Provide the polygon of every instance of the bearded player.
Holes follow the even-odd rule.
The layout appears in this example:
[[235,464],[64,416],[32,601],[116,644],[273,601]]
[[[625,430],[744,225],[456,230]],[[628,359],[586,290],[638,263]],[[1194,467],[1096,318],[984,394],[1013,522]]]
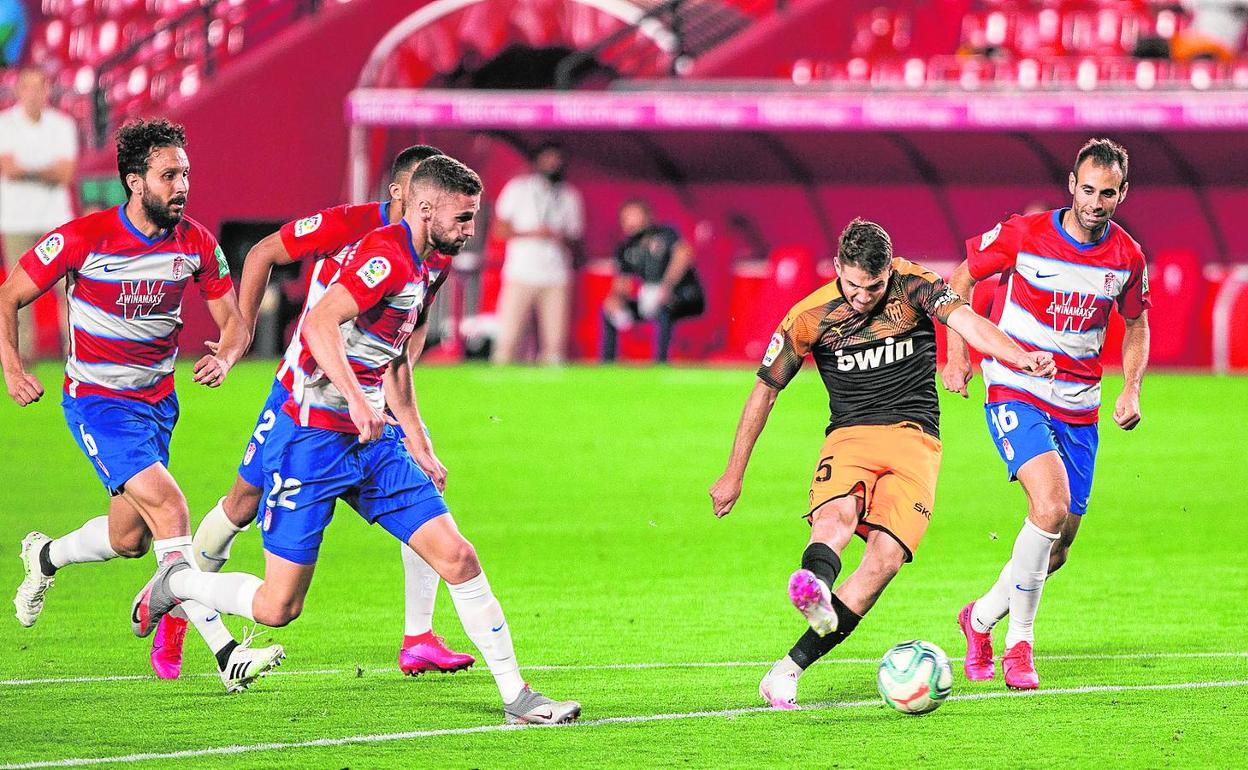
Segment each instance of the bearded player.
[[[1089,504],[1097,445],[1102,369],[1100,358],[1110,314],[1115,308],[1125,321],[1123,348],[1124,387],[1115,404],[1113,419],[1120,428],[1132,431],[1140,422],[1140,390],[1149,348],[1148,309],[1151,305],[1145,260],[1140,246],[1111,218],[1128,193],[1128,154],[1122,146],[1108,139],[1092,139],[1081,148],[1069,177],[1071,207],[1011,218],[966,243],[967,258],[950,278],[953,289],[968,297],[976,283],[998,275],[992,320],[1024,350],[1051,352],[1059,369],[1054,380],[1041,379],[995,357],[986,358],[982,366],[987,392],[985,411],[988,429],[1011,479],[1021,482],[1029,510],[1006,563],[988,593],[962,608],[957,621],[968,643],[963,667],[968,680],[989,680],[995,676],[991,629],[1009,614],[1002,665],[1005,684],[1012,689],[1035,689],[1040,683],[1034,664],[1034,623],[1046,578],[1064,564]],[[965,342],[951,331],[947,365],[941,377],[945,388],[965,396],[972,372]]]
[[[809,542],[789,583],[789,599],[810,625],[786,656],[775,663],[760,684],[759,695],[776,709],[796,709],[798,680],[805,670],[851,634],[904,564],[911,561],[932,515],[941,454],[936,386],[935,319],[962,333],[977,347],[1041,378],[1053,373],[1051,354],[1025,351],[972,309],[936,275],[911,262],[893,256],[890,237],[879,225],[856,218],[841,234],[836,261],[837,278],[793,306],[772,337],[737,429],[727,469],[709,490],[716,517],[728,515],[739,496],[748,459],[780,391],[796,376],[806,355],[812,355],[829,394],[831,416],[812,481],[805,517],[811,526]],[[867,542],[861,564],[838,586],[841,553],[855,533]]]
[[[253,329],[272,269],[276,265],[303,263],[307,273],[307,298],[299,323],[336,277],[349,248],[374,229],[401,221],[408,184],[413,170],[423,160],[443,153],[432,146],[416,145],[399,152],[392,161],[388,201],[336,206],[287,223],[257,243],[246,256],[239,292],[241,310],[248,329]],[[195,532],[192,554],[201,569],[220,572],[228,558],[234,538],[256,518],[264,480],[262,472],[263,456],[283,403],[288,399],[303,346],[296,330],[257,419],[230,490],[206,515]],[[397,660],[402,673],[453,672],[470,667],[476,661],[473,656],[448,649],[443,638],[432,631],[432,619],[440,578],[411,548],[400,548],[404,574],[405,629]],[[153,638],[151,655],[152,667],[162,679],[180,676],[186,622],[176,611],[162,619]],[[448,473],[435,454],[427,431],[401,436],[406,450],[442,490]],[[434,251],[423,261],[432,279],[426,308],[449,275],[450,258]],[[413,336],[410,349],[419,357],[427,327],[423,319]],[[410,408],[418,409],[413,397]]]

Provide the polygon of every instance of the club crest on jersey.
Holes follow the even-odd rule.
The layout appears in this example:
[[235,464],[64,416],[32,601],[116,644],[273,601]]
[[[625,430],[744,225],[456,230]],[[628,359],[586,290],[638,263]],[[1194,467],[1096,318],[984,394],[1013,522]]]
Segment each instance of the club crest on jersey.
[[388,260],[383,257],[373,257],[366,262],[362,267],[357,270],[357,274],[368,288],[375,288],[391,273],[391,266]]
[[142,280],[140,281],[122,281],[120,295],[115,304],[121,305],[125,319],[132,319],[146,317],[159,305],[165,295],[163,280]]
[[771,366],[781,352],[783,345],[783,339],[781,334],[777,332],[772,337],[767,348],[762,362],[764,366]]
[[46,266],[50,264],[63,249],[65,241],[63,236],[59,233],[52,233],[46,238],[35,248],[35,252],[41,263]]
[[185,258],[181,255],[175,255],[172,264],[172,280],[177,281],[182,278],[185,262]]
[[1003,225],[999,222],[994,228],[982,234],[980,242],[979,250],[983,251],[995,241],[999,235]]
[[296,238],[315,232],[319,228],[322,223],[323,216],[319,213],[312,216],[297,220],[294,226],[294,234]]
[[914,353],[914,340],[909,338],[896,342],[893,337],[887,337],[882,344],[860,350],[850,352],[839,350],[835,352],[837,370],[844,372],[856,370],[869,370],[892,364],[897,361],[908,357]]
[[1062,332],[1070,331],[1082,333],[1096,311],[1095,303],[1098,295],[1075,292],[1065,292],[1055,291],[1051,302],[1046,312],[1052,319],[1053,328],[1057,331]]
[[1107,297],[1112,298],[1116,297],[1119,292],[1119,287],[1118,278],[1116,274],[1112,272],[1107,272],[1105,276],[1103,294]]

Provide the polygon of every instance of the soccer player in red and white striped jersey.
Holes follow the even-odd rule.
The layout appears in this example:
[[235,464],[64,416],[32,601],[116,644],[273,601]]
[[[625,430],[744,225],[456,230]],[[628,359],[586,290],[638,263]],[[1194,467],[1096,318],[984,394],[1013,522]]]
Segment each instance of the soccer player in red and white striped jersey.
[[[17,618],[26,627],[36,622],[56,571],[69,564],[102,561],[121,556],[136,558],[153,549],[158,561],[171,552],[190,553],[191,542],[187,502],[168,469],[170,437],[179,412],[173,377],[184,293],[195,283],[222,335],[214,350],[194,364],[194,382],[218,388],[249,342],[222,251],[209,231],[183,214],[188,195],[190,168],[182,126],[158,120],[129,122],[119,130],[117,140],[118,172],[129,196],[126,204],[76,219],[52,231],[25,255],[0,290],[0,359],[10,396],[24,407],[38,401],[44,392],[37,378],[25,370],[16,350],[18,308],[28,304],[64,277],[66,281],[71,339],[61,402],[70,431],[112,498],[107,515],[93,518],[77,531],[56,539],[32,531],[21,543],[26,575],[14,599]],[[215,613],[193,602],[181,607],[214,651],[226,690],[240,690],[282,658],[280,645],[256,650],[235,642]]]
[[[402,220],[406,191],[413,169],[423,160],[443,153],[435,147],[416,144],[398,153],[392,162],[388,201],[334,206],[289,222],[257,243],[247,255],[240,284],[240,307],[248,328],[253,329],[273,265],[303,263],[307,283],[306,300],[294,334],[276,374],[270,393],[260,412],[231,489],[204,518],[195,532],[194,553],[201,569],[219,571],[228,558],[234,538],[256,518],[264,480],[261,471],[263,453],[277,416],[292,390],[303,347],[300,332],[304,318],[336,278],[344,260],[364,236],[376,229]],[[404,637],[398,652],[399,671],[411,675],[427,672],[451,672],[467,668],[476,661],[473,656],[450,649],[431,626],[440,578],[411,548],[400,548],[404,568],[405,608]],[[163,677],[175,678],[180,669],[181,648],[166,641],[176,638],[180,618],[165,616],[153,637],[152,667]],[[423,431],[404,437],[404,446],[420,467],[443,489],[448,473],[434,452],[430,437]],[[431,280],[426,308],[449,276],[451,258],[435,251],[422,260]],[[426,326],[423,322],[414,332],[410,345],[416,358],[423,349]]]
[[[967,260],[957,268],[949,284],[965,297],[977,282],[1000,275],[991,315],[1003,331],[1026,350],[1051,352],[1059,371],[1051,381],[1033,377],[991,357],[981,367],[987,388],[986,419],[1011,480],[1019,480],[1027,496],[1030,511],[1008,561],[988,594],[962,608],[958,621],[968,642],[964,668],[969,679],[991,679],[994,675],[991,629],[1003,616],[1010,614],[1003,665],[1005,684],[1015,689],[1034,689],[1039,681],[1033,662],[1034,620],[1046,577],[1062,566],[1088,507],[1097,444],[1102,368],[1100,357],[1111,312],[1116,309],[1126,322],[1123,349],[1125,385],[1116,402],[1112,418],[1123,430],[1132,430],[1140,421],[1140,388],[1148,356],[1148,309],[1151,305],[1145,259],[1140,246],[1111,218],[1127,194],[1128,153],[1109,139],[1093,139],[1080,150],[1068,181],[1073,200],[1070,208],[1013,217],[966,243]],[[945,388],[965,396],[971,372],[965,341],[950,332],[949,361],[941,377]]]

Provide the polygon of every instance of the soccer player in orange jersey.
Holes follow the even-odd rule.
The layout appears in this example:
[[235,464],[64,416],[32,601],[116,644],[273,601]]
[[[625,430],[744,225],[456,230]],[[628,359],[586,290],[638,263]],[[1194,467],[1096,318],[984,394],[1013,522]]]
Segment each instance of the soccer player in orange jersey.
[[[1053,375],[1053,356],[1044,352],[1026,352],[973,310],[935,274],[893,254],[889,235],[877,224],[856,218],[841,234],[836,262],[838,277],[792,307],[771,339],[740,421],[726,471],[709,490],[716,517],[728,515],[740,495],[747,461],[780,391],[794,378],[807,354],[812,355],[830,395],[831,418],[813,475],[806,517],[811,526],[810,540],[789,583],[789,598],[810,625],[785,658],[778,661],[760,683],[760,696],[775,708],[796,709],[798,678],[808,667],[849,636],[903,564],[911,560],[932,514],[941,451],[936,385],[936,345],[933,318],[958,331],[972,345],[1040,378]],[[855,533],[867,542],[860,566],[837,587],[835,583],[841,568],[841,552]]]

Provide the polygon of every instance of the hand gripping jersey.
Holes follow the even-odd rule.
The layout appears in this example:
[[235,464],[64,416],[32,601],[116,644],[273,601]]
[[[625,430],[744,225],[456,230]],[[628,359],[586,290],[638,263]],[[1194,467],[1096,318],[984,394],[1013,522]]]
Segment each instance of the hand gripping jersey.
[[[384,408],[382,376],[389,363],[404,353],[404,344],[416,327],[429,289],[428,272],[412,245],[410,228],[404,220],[369,233],[356,245],[347,249],[334,282],[346,289],[357,303],[360,313],[355,319],[342,325],[341,332],[348,360],[370,403],[379,410]],[[326,376],[302,341],[297,365],[291,368],[292,378],[291,397],[283,409],[300,425],[351,433],[356,432],[344,397]]]
[[45,290],[67,275],[67,304],[71,335],[64,387],[70,397],[89,395],[128,398],[154,404],[172,392],[183,296],[189,282],[197,283],[201,294],[208,300],[218,299],[233,290],[228,267],[215,238],[202,226],[186,216],[171,229],[148,239],[128,219],[123,205],[75,219],[50,233],[21,259],[20,264],[38,287]]
[[826,285],[793,306],[773,336],[758,373],[759,380],[781,390],[798,373],[805,355],[812,354],[829,394],[831,417],[827,432],[853,425],[884,425],[912,421],[933,437],[939,437],[939,410],[935,386],[936,348],[933,316],[945,324],[951,312],[966,303],[936,275],[905,259],[893,258],[893,271],[883,300],[868,314],[858,314],[843,296],[836,280]]
[[1053,381],[1031,376],[988,357],[982,364],[989,402],[1021,399],[1070,424],[1095,424],[1100,403],[1101,353],[1111,308],[1115,306],[1125,318],[1136,319],[1151,305],[1145,259],[1139,245],[1120,227],[1111,221],[1099,241],[1082,245],[1065,232],[1061,224],[1065,209],[1024,216],[1015,216],[965,243],[970,274],[979,281],[999,272],[1001,276],[993,304],[992,320],[1025,350],[1052,352],[1059,371]]

